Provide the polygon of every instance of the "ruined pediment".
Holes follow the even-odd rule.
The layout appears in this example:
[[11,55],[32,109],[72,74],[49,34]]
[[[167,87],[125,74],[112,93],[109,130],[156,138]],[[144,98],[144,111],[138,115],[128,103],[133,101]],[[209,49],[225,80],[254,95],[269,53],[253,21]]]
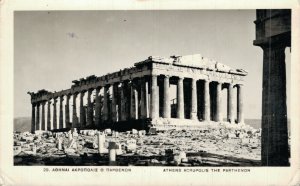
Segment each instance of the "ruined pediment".
[[224,64],[220,63],[215,60],[204,57],[200,54],[194,54],[192,55],[186,55],[182,56],[178,55],[174,55],[169,57],[153,56],[149,56],[147,60],[137,63],[135,64],[142,64],[150,61],[153,62],[169,64],[181,66],[193,67],[197,68],[201,68],[209,70],[222,72],[231,73],[242,74],[246,75],[247,73],[245,70],[241,69],[235,69]]

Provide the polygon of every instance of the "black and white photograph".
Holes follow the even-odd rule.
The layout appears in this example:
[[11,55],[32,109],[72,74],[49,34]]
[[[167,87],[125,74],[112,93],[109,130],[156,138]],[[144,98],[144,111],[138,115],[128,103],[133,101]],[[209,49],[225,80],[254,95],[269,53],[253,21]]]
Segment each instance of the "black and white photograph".
[[[161,174],[197,172],[197,175],[217,172],[247,174],[258,168],[284,168],[291,169],[296,161],[292,157],[299,145],[292,145],[292,139],[297,138],[299,130],[292,127],[299,118],[293,119],[296,111],[291,109],[298,99],[293,98],[293,77],[292,73],[295,63],[293,55],[298,55],[294,47],[292,16],[295,11],[291,6],[279,8],[251,8],[201,9],[200,7],[192,9],[81,9],[61,10],[55,9],[27,10],[17,9],[13,11],[12,55],[13,59],[11,79],[11,106],[3,108],[12,110],[10,129],[5,131],[9,144],[4,146],[10,148],[10,166],[16,169],[29,170],[36,167],[44,174],[75,172],[79,173],[124,172],[124,176],[137,169],[150,171],[159,169]],[[156,185],[151,181],[144,185]],[[6,98],[1,95],[1,101]]]

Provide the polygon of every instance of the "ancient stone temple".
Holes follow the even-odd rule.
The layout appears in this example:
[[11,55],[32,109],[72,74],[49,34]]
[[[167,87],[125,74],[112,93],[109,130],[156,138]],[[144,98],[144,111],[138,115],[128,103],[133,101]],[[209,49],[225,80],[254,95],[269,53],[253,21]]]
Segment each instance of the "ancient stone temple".
[[[73,85],[68,89],[56,92],[50,92],[45,90],[41,90],[36,93],[30,93],[32,106],[32,133],[36,130],[51,130],[75,128],[112,128],[116,130],[127,130],[131,128],[141,129],[153,126],[166,128],[178,125],[187,126],[200,126],[204,124],[216,124],[224,121],[221,106],[223,100],[227,105],[227,118],[228,124],[233,123],[244,123],[243,102],[243,79],[248,73],[241,69],[233,69],[225,65],[201,56],[199,53],[195,55],[163,57],[157,57],[151,56],[145,60],[134,64],[134,67],[128,68],[99,77],[91,76],[73,81]],[[222,100],[221,92],[225,89],[227,92],[227,99]],[[174,85],[176,91],[171,91],[170,85]],[[175,99],[171,99],[171,94],[175,94]],[[234,116],[234,108],[237,112]]]
[[285,48],[291,46],[291,10],[287,9],[272,9],[267,10],[257,10],[256,14],[257,20],[255,21],[256,27],[256,39],[253,43],[254,45],[259,46],[263,49],[263,75],[262,110],[262,165],[267,166],[285,166],[289,165],[288,135],[287,122],[286,90],[286,79],[285,56]]

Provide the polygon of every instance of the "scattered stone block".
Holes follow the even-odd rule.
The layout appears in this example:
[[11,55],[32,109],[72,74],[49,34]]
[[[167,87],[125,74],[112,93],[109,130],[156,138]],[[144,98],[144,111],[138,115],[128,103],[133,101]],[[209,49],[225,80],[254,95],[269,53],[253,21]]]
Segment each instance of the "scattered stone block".
[[138,130],[138,135],[139,137],[143,137],[146,133],[146,131],[144,130],[140,130],[139,132]]
[[107,153],[108,153],[108,150],[105,146],[105,134],[99,133],[98,134],[98,149],[100,154]]
[[137,141],[135,139],[131,139],[126,141],[127,147],[128,150],[135,151],[137,146]]
[[109,152],[109,159],[110,163],[113,162],[117,161],[116,160],[116,150],[119,149],[119,145],[116,144],[116,142],[109,142],[109,148],[108,146]]
[[138,131],[136,129],[132,129],[132,134],[138,134]]
[[156,128],[152,127],[151,127],[148,132],[149,135],[157,135],[157,131]]
[[19,154],[20,152],[21,154],[22,148],[21,146],[14,146],[13,151],[14,149],[14,156]]
[[104,132],[105,134],[109,135],[113,134],[112,133],[111,129],[105,129]]

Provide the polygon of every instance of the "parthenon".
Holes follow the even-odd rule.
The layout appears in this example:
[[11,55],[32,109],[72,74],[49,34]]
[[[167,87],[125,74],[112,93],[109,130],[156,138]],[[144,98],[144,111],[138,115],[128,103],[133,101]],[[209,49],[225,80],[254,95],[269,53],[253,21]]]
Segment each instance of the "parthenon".
[[[151,126],[186,125],[190,125],[197,126],[206,123],[216,123],[224,121],[221,107],[222,101],[221,90],[227,89],[227,122],[232,124],[244,122],[243,106],[243,86],[244,78],[248,73],[242,69],[235,69],[210,59],[203,57],[199,54],[193,55],[164,57],[152,56],[143,61],[135,63],[134,67],[128,68],[112,73],[97,77],[93,75],[88,77],[73,81],[73,85],[68,89],[56,92],[52,92],[42,89],[36,93],[28,92],[31,96],[32,110],[32,122],[31,129],[33,133],[36,130],[55,130],[75,128],[92,128],[103,129],[108,127],[117,129],[134,128],[145,128]],[[171,94],[170,85],[176,85],[176,98],[171,100]],[[236,115],[234,115],[233,109],[236,106]],[[236,88],[236,95],[234,95],[233,88]],[[57,111],[57,102],[59,102],[58,114]],[[72,114],[71,114],[70,106],[72,106]],[[236,98],[236,105],[233,104]],[[69,104],[72,99],[72,105]]]

